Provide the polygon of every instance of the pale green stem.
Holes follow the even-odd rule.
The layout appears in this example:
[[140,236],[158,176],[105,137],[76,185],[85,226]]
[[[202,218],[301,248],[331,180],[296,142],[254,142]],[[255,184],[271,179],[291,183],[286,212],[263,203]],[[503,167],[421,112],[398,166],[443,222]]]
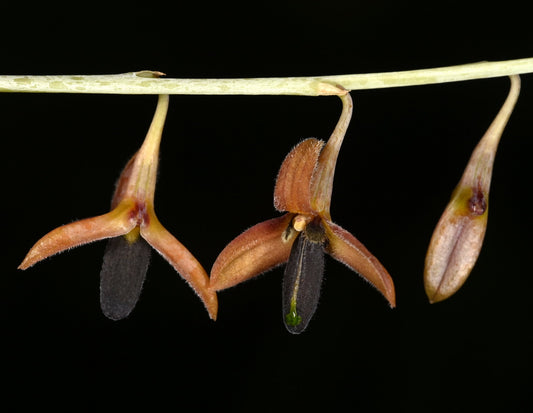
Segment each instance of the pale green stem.
[[113,75],[59,75],[55,76],[7,75],[0,76],[0,92],[78,93],[119,94],[138,94],[239,95],[343,95],[346,90],[368,89],[433,84],[513,75],[518,74],[533,73],[533,58],[493,62],[484,62],[439,68],[394,72],[325,76],[272,78],[210,79],[181,79],[159,78],[160,72],[144,71]]
[[126,192],[138,198],[145,198],[149,203],[153,204],[157,175],[160,143],[165,122],[169,104],[169,95],[159,95],[158,102],[154,116],[147,134],[143,143],[136,155],[130,174],[136,177],[129,182]]
[[492,175],[493,166],[496,153],[499,142],[508,121],[512,113],[519,96],[521,85],[520,77],[516,75],[510,76],[511,86],[507,97],[502,107],[473,152],[461,179],[460,186],[465,186],[469,188],[474,188],[478,185],[484,196],[488,196]]

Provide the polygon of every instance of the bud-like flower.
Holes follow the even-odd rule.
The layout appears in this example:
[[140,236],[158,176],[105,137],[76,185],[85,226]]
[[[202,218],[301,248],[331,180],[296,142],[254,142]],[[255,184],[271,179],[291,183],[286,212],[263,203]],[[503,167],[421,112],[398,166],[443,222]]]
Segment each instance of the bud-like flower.
[[488,210],[488,199],[494,160],[500,138],[517,101],[520,89],[520,77],[511,75],[511,86],[509,94],[498,114],[476,147],[460,181],[453,193],[451,199],[438,223],[431,240],[425,262],[424,278],[426,294],[432,303],[444,300],[452,295],[461,287],[468,277],[477,259],[482,246],[487,224]]
[[202,300],[212,319],[216,319],[218,305],[216,293],[208,288],[208,276],[202,266],[186,248],[162,226],[154,211],[154,197],[157,173],[160,141],[168,108],[169,99],[168,95],[161,95],[149,130],[142,146],[126,166],[119,179],[112,202],[112,211],[106,214],[74,222],[55,229],[44,236],[32,247],[19,267],[23,270],[48,257],[77,246],[103,239],[109,239],[101,272],[100,298],[102,310],[107,317],[116,320],[124,318],[132,311],[138,300],[147,271],[150,255],[150,246],[159,252],[190,285]]

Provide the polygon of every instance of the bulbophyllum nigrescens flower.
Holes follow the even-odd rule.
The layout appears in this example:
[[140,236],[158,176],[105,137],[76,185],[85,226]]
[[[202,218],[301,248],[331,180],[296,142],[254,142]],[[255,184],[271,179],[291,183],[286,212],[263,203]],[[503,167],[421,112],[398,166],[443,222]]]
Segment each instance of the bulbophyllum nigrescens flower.
[[432,235],[425,262],[424,280],[425,290],[430,302],[434,303],[447,299],[460,289],[470,274],[478,258],[483,242],[487,226],[489,192],[492,175],[494,160],[500,138],[514,108],[520,92],[520,76],[511,76],[511,87],[507,98],[494,120],[474,150],[461,179],[454,191],[451,198]]
[[322,140],[312,138],[304,140],[289,153],[281,166],[275,186],[274,203],[277,211],[287,211],[285,215],[255,225],[230,242],[220,254],[212,267],[210,283],[212,289],[218,291],[234,286],[279,265],[287,263],[284,274],[282,299],[283,319],[288,332],[297,333],[304,331],[317,307],[323,274],[325,252],[358,273],[380,291],[390,303],[391,307],[395,307],[395,292],[393,282],[387,271],[373,255],[351,234],[331,221],[330,205],[335,167],[340,148],[352,115],[353,106],[350,94],[342,95],[343,108],[341,116],[332,135],[325,146]]
[[109,239],[104,256],[101,273],[100,300],[103,313],[111,319],[118,320],[127,317],[138,301],[149,263],[151,247],[158,251],[191,286],[203,302],[211,318],[216,319],[218,306],[216,293],[209,288],[209,280],[206,271],[190,252],[172,235],[162,225],[154,212],[154,197],[158,164],[160,142],[168,108],[169,95],[161,95],[149,130],[142,146],[125,167],[119,179],[112,202],[112,210],[106,214],[74,222],[57,228],[42,237],[30,250],[19,267],[23,270],[46,258],[71,248],[102,239]]

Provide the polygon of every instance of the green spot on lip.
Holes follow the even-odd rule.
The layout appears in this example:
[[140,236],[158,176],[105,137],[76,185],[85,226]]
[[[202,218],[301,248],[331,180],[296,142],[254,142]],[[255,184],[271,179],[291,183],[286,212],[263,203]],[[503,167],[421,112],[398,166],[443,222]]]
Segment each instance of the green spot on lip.
[[291,310],[290,311],[285,317],[285,321],[288,326],[296,326],[300,324],[302,320],[302,317],[298,315],[296,311],[295,306],[291,306]]

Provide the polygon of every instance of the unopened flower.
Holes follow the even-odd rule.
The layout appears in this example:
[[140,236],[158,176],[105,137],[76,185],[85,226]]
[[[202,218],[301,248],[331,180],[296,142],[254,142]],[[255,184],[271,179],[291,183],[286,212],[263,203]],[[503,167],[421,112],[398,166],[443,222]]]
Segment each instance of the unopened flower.
[[285,215],[255,225],[233,240],[219,255],[212,268],[210,282],[211,287],[217,291],[234,286],[281,264],[287,263],[284,275],[282,305],[285,326],[292,333],[300,333],[305,329],[316,309],[322,280],[325,252],[357,272],[379,290],[394,308],[395,295],[393,282],[386,270],[372,254],[351,234],[331,221],[330,206],[334,173],[338,154],[351,117],[353,105],[349,93],[341,97],[343,104],[343,111],[334,132],[325,146],[323,141],[312,138],[303,141],[288,154],[279,171],[274,194],[274,203],[277,211],[288,211]]
[[501,109],[473,152],[464,173],[434,231],[429,247],[425,263],[424,279],[426,293],[431,303],[444,300],[454,294],[461,287],[468,277],[478,257],[482,246],[487,225],[489,192],[494,160],[500,138],[517,101],[520,89],[520,76],[511,76],[511,86],[509,94]]
[[160,141],[167,112],[169,99],[168,95],[160,95],[156,111],[143,145],[126,166],[119,179],[112,202],[112,211],[106,214],[74,222],[55,229],[39,240],[31,249],[19,267],[25,269],[48,257],[74,247],[95,241],[110,238],[105,254],[101,275],[101,309],[107,317],[117,320],[126,317],[133,309],[139,297],[145,277],[150,257],[150,245],[162,255],[189,284],[202,300],[211,318],[216,319],[218,304],[216,294],[208,286],[208,276],[202,266],[186,248],[161,225],[154,211],[154,196],[157,173]]

